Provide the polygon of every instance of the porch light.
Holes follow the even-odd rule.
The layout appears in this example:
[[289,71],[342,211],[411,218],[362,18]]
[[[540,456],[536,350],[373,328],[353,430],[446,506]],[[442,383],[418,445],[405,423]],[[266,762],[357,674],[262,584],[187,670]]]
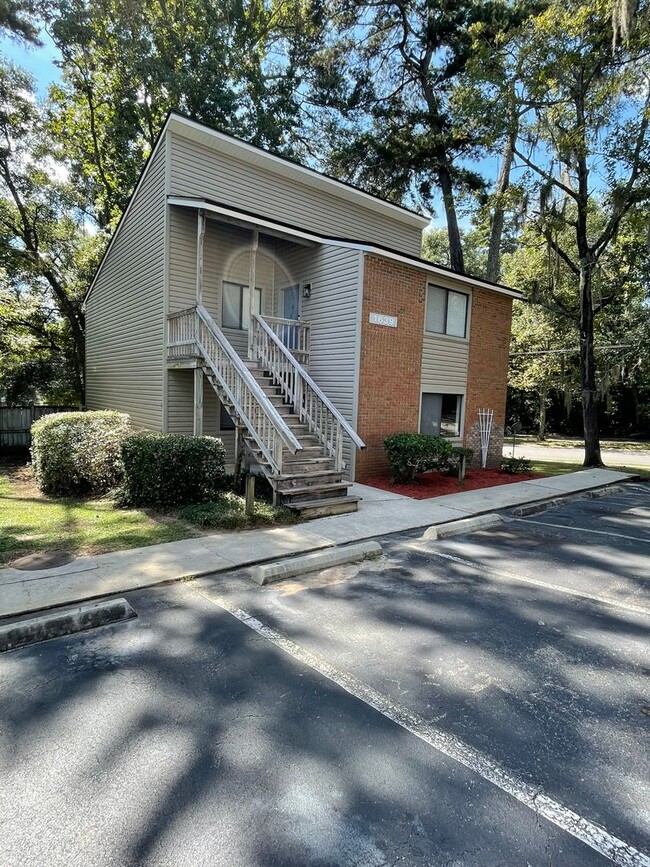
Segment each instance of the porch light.
[[308,298],[311,296],[312,288],[312,284],[309,282],[307,282],[302,284],[302,294],[304,298]]

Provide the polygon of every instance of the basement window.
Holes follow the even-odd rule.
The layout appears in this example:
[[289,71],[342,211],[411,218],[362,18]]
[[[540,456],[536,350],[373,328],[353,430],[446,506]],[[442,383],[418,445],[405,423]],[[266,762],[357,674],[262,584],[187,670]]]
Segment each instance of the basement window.
[[449,394],[422,393],[420,433],[431,434],[438,436],[453,437],[460,437],[461,427],[463,395]]
[[426,324],[426,331],[450,336],[466,338],[469,298],[466,293],[450,290],[435,286],[429,285],[427,291]]
[[[250,325],[249,308],[249,289],[247,285],[229,282],[223,282],[222,327],[248,331]],[[255,288],[254,313],[261,314],[261,308],[262,292],[261,288]]]

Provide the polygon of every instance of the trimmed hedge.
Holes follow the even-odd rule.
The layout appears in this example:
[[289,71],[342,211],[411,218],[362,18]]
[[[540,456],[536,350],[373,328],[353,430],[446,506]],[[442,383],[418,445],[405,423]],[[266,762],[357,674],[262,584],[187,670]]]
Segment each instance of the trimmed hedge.
[[452,443],[445,438],[427,434],[400,433],[387,436],[384,440],[385,450],[390,464],[392,481],[398,483],[411,483],[417,474],[429,470],[437,469],[444,470],[449,467],[453,449]]
[[121,447],[125,479],[121,498],[128,505],[164,507],[207,502],[215,498],[225,486],[225,450],[221,440],[205,436],[199,437],[176,434],[142,433],[125,438]]
[[95,411],[90,412],[63,412],[44,416],[31,426],[32,438],[31,454],[36,482],[44,493],[58,495],[83,495],[104,493],[122,482],[123,469],[119,444],[129,433],[129,415],[114,411]]

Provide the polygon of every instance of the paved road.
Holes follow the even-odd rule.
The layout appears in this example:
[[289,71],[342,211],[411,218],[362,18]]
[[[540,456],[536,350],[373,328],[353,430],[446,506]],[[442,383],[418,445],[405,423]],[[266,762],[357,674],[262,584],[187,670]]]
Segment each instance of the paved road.
[[252,586],[244,573],[129,594],[139,618],[131,622],[13,652],[2,657],[0,752],[1,867],[12,865],[364,865],[481,865],[586,867],[615,863],[647,867],[641,849],[650,848],[647,690],[649,602],[650,494],[647,486],[635,485],[621,495],[571,504],[490,532],[425,544],[414,535],[391,539],[385,560],[336,570],[262,589]]
[[[515,444],[515,456],[527,458],[534,461],[554,461],[571,463],[582,462],[584,458],[584,448],[540,446],[533,443],[525,442]],[[602,449],[603,462],[607,465],[619,467],[629,465],[650,468],[650,450]],[[503,450],[504,457],[511,457],[513,453],[512,444],[505,442]]]

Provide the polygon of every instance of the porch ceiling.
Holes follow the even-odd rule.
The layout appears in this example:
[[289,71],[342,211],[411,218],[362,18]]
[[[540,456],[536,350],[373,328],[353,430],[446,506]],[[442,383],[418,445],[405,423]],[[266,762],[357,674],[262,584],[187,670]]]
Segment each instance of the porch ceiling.
[[168,197],[168,203],[173,206],[195,209],[199,208],[205,211],[206,217],[215,222],[223,223],[249,229],[258,229],[262,234],[310,247],[317,247],[322,241],[306,233],[302,233],[260,217],[242,212],[235,213],[231,210],[201,199],[178,197]]

